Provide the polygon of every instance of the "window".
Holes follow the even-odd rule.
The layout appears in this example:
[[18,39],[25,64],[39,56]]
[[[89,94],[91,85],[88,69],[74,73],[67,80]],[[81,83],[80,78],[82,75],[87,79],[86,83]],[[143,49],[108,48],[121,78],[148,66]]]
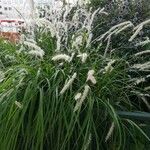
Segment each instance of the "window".
[[3,7],[1,6],[0,6],[1,9]]
[[0,12],[0,16],[1,15],[4,13]]
[[7,10],[7,7],[4,7],[4,10]]

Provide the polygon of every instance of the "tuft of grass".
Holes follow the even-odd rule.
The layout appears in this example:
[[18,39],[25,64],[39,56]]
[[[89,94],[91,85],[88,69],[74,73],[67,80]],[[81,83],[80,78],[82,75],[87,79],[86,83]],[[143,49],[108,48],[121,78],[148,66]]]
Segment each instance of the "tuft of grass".
[[[130,57],[123,56],[117,51],[106,51],[104,41],[100,41],[98,48],[92,45],[93,41],[99,42],[93,39],[93,22],[96,14],[103,11],[101,8],[93,12],[84,8],[77,7],[77,8],[67,6],[58,12],[53,8],[49,8],[45,18],[39,18],[36,25],[37,27],[34,31],[34,35],[25,35],[17,46],[1,40],[0,49],[1,66],[0,90],[0,149],[11,150],[23,149],[42,150],[46,149],[61,150],[67,150],[106,149],[124,149],[129,146],[128,142],[132,140],[133,146],[128,148],[137,148],[140,137],[149,142],[149,138],[139,126],[141,123],[121,118],[117,113],[118,110],[135,111],[140,111],[140,97],[136,102],[130,97],[139,95],[145,98],[149,95],[147,90],[143,91],[135,82],[138,74],[140,75],[139,71],[132,67],[138,60],[134,63],[134,56],[130,54]],[[82,96],[75,100],[75,96],[79,93]],[[89,81],[89,71],[94,70],[90,77]],[[77,104],[79,104],[78,110],[74,111]],[[91,82],[94,77],[97,83]],[[62,56],[54,59],[57,55]],[[65,86],[64,92],[61,92]],[[110,127],[113,123],[113,128]],[[132,74],[133,71],[136,75]]]

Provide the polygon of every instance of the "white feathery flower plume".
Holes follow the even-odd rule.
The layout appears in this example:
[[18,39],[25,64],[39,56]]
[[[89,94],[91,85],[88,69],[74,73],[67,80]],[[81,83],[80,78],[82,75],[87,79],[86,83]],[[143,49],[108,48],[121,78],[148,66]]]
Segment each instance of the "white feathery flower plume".
[[0,103],[3,103],[4,102],[6,97],[11,97],[11,95],[14,90],[14,89],[11,88],[10,90],[2,89],[6,92],[2,93],[0,93]]
[[76,56],[80,58],[81,58],[82,63],[85,63],[87,59],[88,56],[87,53],[83,53]]
[[45,18],[40,18],[36,19],[36,24],[40,27],[44,27],[44,32],[46,28],[46,31],[49,30],[51,34],[52,37],[55,37],[56,35],[56,31],[57,33],[55,25],[53,25],[55,24],[51,22]]
[[32,50],[28,52],[29,54],[37,57],[43,58],[43,57],[45,53],[42,49],[42,51]]
[[4,80],[5,76],[4,72],[2,71],[0,71],[0,83]]
[[64,86],[60,93],[60,94],[64,94],[67,89],[71,86],[77,76],[77,73],[74,73],[73,75],[69,80]]
[[88,76],[86,81],[90,81],[94,84],[98,83],[97,82],[94,76],[95,71],[93,70],[89,70],[88,72]]
[[134,27],[135,26],[131,23],[130,23],[126,25],[120,29],[115,33],[116,35],[128,28],[130,27]]
[[145,97],[141,97],[141,98],[149,110],[150,110],[150,106],[149,102]]
[[130,37],[129,42],[133,41],[134,38],[135,40],[135,38],[143,28],[143,26],[140,26],[132,36]]
[[150,86],[146,87],[143,89],[146,91],[150,90]]
[[82,95],[81,93],[77,93],[75,96],[75,99],[76,101],[80,99]]
[[86,47],[86,48],[89,47],[92,40],[93,34],[91,33],[89,34],[86,44],[87,42]]
[[[88,33],[91,33],[91,28],[96,14],[99,12],[100,14],[104,10],[104,8],[102,8],[101,11],[100,8],[96,9],[90,16],[89,20],[88,19],[87,30],[88,30]],[[99,11],[100,10],[100,11]]]
[[150,19],[147,20],[141,23],[134,28],[134,30],[136,30],[134,34],[130,37],[129,42],[133,41],[134,38],[135,40],[135,38],[143,28],[143,26],[149,23],[150,23]]
[[141,26],[143,26],[150,23],[150,19],[147,20],[141,23],[134,28],[134,30],[136,30]]
[[98,14],[102,14],[109,15],[108,13],[103,10],[106,8],[102,8],[98,13]]
[[[116,33],[120,30],[123,29],[121,27],[127,26],[129,23],[130,25],[133,24],[129,21],[125,21],[125,22],[118,24],[109,29],[108,31],[100,36],[101,37],[96,40],[99,41],[100,41],[106,37],[107,36],[108,38],[110,34],[111,35]],[[122,31],[120,31],[120,32],[121,32]]]
[[105,58],[107,53],[108,52],[111,41],[111,35],[109,35],[108,38],[107,45],[105,49],[104,56]]
[[105,141],[106,143],[112,135],[113,132],[115,127],[114,122],[112,122],[111,126],[106,136]]
[[74,51],[71,55],[70,59],[70,63],[72,61],[75,55],[75,53]]
[[130,91],[135,94],[142,99],[142,101],[146,104],[147,108],[149,108],[150,110],[150,105],[148,101],[147,102],[148,98],[149,100],[150,94],[144,94],[137,91]]
[[140,97],[150,97],[150,94],[149,93],[147,94],[136,91],[130,91]]
[[56,51],[59,51],[61,47],[61,38],[57,33],[57,47]]
[[135,45],[138,46],[145,46],[145,45],[150,43],[150,41],[149,37],[145,37],[145,40],[140,42]]
[[41,48],[35,44],[37,43],[35,42],[31,41],[33,42],[29,41],[25,41],[22,43],[30,48],[32,48],[36,50],[41,50]]
[[147,62],[143,64],[136,64],[131,67],[132,68],[142,70],[149,69],[150,67],[150,61],[148,62]]
[[139,56],[145,54],[150,54],[150,50],[146,50],[144,51],[139,52],[135,54],[133,55],[135,56]]
[[28,46],[28,47],[33,49],[30,51],[29,50],[29,54],[30,54],[37,57],[44,58],[42,57],[46,54],[45,53],[40,47],[36,45],[36,42],[32,43],[34,42],[24,41],[24,45]]
[[115,62],[117,60],[110,60],[112,61],[108,62],[107,66],[104,68],[105,72],[103,73],[111,72],[114,68],[112,66]]
[[67,62],[70,62],[71,58],[71,57],[65,54],[59,54],[57,55],[52,57],[52,60],[55,61],[63,60]]
[[78,0],[78,5],[79,5],[83,7],[85,5],[90,4],[90,0]]
[[140,78],[136,80],[135,83],[137,85],[141,83],[146,81],[145,78]]
[[84,150],[88,150],[90,144],[92,139],[92,134],[90,133],[88,137],[87,141],[84,147]]
[[23,106],[20,102],[16,101],[15,100],[15,104],[18,108],[22,109],[23,107]]
[[74,111],[75,113],[82,105],[82,104],[86,98],[89,92],[90,88],[88,85],[85,85],[83,93],[80,99],[79,98],[75,106]]
[[[82,45],[83,37],[84,36],[80,35],[76,37],[72,44],[72,47],[74,47],[78,49],[80,45],[81,46]],[[74,37],[74,36],[73,35],[73,37]]]

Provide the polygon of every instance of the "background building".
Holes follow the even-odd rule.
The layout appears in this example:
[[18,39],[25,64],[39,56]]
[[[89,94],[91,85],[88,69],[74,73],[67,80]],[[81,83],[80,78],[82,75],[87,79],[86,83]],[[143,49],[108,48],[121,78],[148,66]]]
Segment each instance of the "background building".
[[22,19],[22,18],[25,14],[24,8],[24,4],[23,1],[19,0],[0,0],[0,19],[6,19],[4,20],[9,19]]

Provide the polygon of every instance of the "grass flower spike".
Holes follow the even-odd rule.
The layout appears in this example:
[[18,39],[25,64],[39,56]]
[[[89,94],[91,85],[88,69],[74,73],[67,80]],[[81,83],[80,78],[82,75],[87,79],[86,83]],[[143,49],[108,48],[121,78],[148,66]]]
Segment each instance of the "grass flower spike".
[[22,109],[23,107],[23,106],[20,102],[16,101],[15,100],[15,104],[18,108]]
[[105,72],[103,73],[107,73],[111,72],[114,68],[112,66],[115,62],[117,60],[111,60],[111,62],[110,60],[105,68],[104,67]]
[[80,99],[82,95],[81,93],[77,93],[75,96],[75,99],[76,101]]
[[67,89],[71,86],[77,76],[77,73],[74,73],[72,77],[71,76],[71,80],[70,78],[69,80],[64,86],[60,93],[60,94],[64,94]]
[[82,63],[85,63],[87,59],[88,56],[87,53],[83,53],[76,56],[80,58],[81,58]]
[[95,71],[93,70],[89,70],[88,74],[87,81],[90,81],[94,84],[96,84],[96,80],[94,76]]
[[74,111],[75,112],[80,109],[84,101],[88,95],[90,88],[88,85],[85,85],[83,93],[81,97],[77,102],[75,106]]
[[30,55],[41,58],[42,59],[44,55],[45,54],[43,50],[38,51],[36,50],[32,50],[28,52]]
[[105,139],[105,142],[107,142],[112,135],[113,132],[115,127],[114,122],[111,124],[111,126],[109,130]]
[[52,58],[53,61],[56,61],[63,60],[67,62],[70,62],[71,58],[71,57],[65,54],[59,54],[53,57]]

